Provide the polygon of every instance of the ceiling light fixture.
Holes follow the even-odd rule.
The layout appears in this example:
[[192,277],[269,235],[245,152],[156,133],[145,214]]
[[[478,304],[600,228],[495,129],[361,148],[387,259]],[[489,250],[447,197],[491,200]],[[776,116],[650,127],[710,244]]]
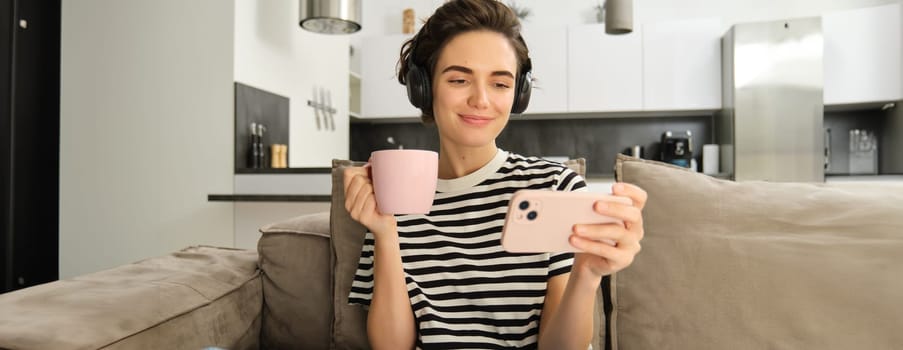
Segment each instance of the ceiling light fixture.
[[299,7],[299,25],[306,30],[318,33],[331,34],[350,34],[361,30],[361,0],[300,0]]
[[632,32],[633,24],[633,0],[606,0],[603,6],[605,14],[604,16],[605,28],[605,33],[614,35],[623,34],[627,34]]

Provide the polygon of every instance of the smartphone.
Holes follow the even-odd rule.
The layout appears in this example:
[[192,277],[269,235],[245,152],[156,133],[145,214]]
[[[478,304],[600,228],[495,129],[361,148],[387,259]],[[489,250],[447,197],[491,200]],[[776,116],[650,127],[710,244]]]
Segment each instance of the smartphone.
[[608,201],[632,206],[632,201],[628,198],[601,193],[571,192],[544,190],[518,190],[510,200],[502,234],[501,243],[506,251],[516,253],[543,253],[576,252],[582,251],[570,245],[569,240],[574,224],[619,223],[623,222],[619,219],[613,218],[598,213],[593,209],[595,201]]

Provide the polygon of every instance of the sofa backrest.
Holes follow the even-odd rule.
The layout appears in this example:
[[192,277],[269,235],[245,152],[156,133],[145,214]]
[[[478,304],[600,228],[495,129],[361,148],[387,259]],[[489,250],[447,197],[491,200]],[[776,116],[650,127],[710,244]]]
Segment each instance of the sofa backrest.
[[261,331],[261,349],[328,349],[332,341],[331,335],[333,309],[331,299],[333,294],[332,283],[329,223],[329,212],[301,216],[264,226],[260,230],[262,235],[258,242],[259,262],[263,274],[262,279],[264,303]]
[[332,203],[330,213],[330,224],[331,230],[334,234],[331,241],[331,245],[333,261],[334,293],[332,300],[334,306],[333,333],[334,349],[365,349],[369,347],[366,331],[366,312],[361,306],[349,305],[348,298],[354,274],[357,267],[364,239],[366,228],[351,218],[344,206],[345,199],[344,192],[344,168],[352,166],[361,166],[366,163],[343,160],[334,160],[332,174]]
[[879,183],[783,183],[726,181],[655,162],[619,157],[616,166],[617,180],[637,184],[649,193],[644,213],[644,247],[631,266],[613,276],[610,288],[613,306],[610,325],[611,349],[889,349],[903,345],[903,301],[903,184]]

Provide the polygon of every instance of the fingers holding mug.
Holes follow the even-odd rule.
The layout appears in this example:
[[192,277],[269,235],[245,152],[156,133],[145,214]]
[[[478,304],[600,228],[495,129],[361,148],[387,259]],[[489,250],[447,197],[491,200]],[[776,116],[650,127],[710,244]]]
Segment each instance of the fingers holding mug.
[[372,211],[375,209],[375,198],[373,192],[373,186],[368,182],[361,181],[359,186],[354,194],[354,198],[351,198],[351,204],[349,211],[354,219],[360,221],[363,214],[366,214],[364,210],[367,206],[368,202],[374,202]]
[[[366,190],[364,186],[369,186],[371,181],[365,172],[361,172],[362,168],[346,168],[344,181],[345,183],[345,207],[350,213],[355,206],[355,201],[358,197],[360,192]],[[370,189],[372,192],[372,187]]]

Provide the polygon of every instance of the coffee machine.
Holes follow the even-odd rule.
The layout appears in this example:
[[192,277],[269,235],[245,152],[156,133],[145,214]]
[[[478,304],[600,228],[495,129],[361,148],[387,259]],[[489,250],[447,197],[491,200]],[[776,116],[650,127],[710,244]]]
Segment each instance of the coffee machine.
[[662,134],[660,147],[661,159],[664,162],[683,167],[690,168],[693,157],[692,154],[692,132],[688,130],[684,132],[677,132],[667,131]]

